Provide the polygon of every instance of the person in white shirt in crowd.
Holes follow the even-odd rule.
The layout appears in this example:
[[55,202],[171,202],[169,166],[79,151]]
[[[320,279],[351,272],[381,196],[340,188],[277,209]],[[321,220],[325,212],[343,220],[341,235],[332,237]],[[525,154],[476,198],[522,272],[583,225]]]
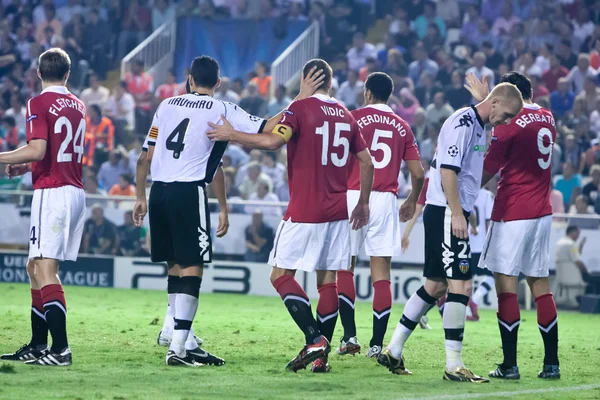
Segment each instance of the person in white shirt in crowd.
[[110,96],[110,90],[107,88],[101,85],[97,75],[93,71],[89,75],[89,83],[90,87],[83,90],[80,96],[80,98],[88,109],[92,104],[96,104],[102,107],[107,103]]
[[433,103],[427,106],[425,113],[425,118],[428,124],[438,123],[442,120],[445,121],[455,110],[447,103],[445,95],[443,92],[436,92],[433,98]]
[[578,307],[577,297],[584,294],[586,285],[584,278],[588,273],[587,267],[581,259],[581,254],[586,240],[585,236],[581,241],[579,245],[577,244],[580,234],[580,229],[575,226],[569,226],[566,231],[566,235],[556,243],[556,256],[557,288],[558,294],[556,304],[569,307]]
[[[247,160],[243,163],[241,165],[238,169],[236,173],[235,180],[235,187],[240,187],[246,179],[248,174],[248,170],[251,166],[253,161],[259,164],[262,163],[263,154],[262,150],[254,149],[250,151],[249,160]],[[227,146],[230,147],[231,145]]]
[[571,83],[573,90],[576,95],[580,93],[584,88],[585,79],[588,77],[595,77],[598,73],[595,69],[590,66],[590,59],[589,55],[585,53],[581,53],[578,57],[577,65],[573,67],[567,76],[568,81]]
[[275,190],[281,186],[284,182],[284,176],[287,175],[285,166],[281,163],[277,162],[277,153],[273,152],[265,152],[262,161],[262,172],[269,176],[271,178],[273,185],[273,190]]
[[[259,182],[256,189],[256,192],[251,194],[248,198],[249,201],[262,201],[271,203],[280,201],[276,194],[272,193],[270,190],[270,186],[265,182]],[[283,216],[282,215],[281,207],[277,206],[271,206],[266,204],[264,205],[246,205],[244,210],[246,214],[253,214],[255,211],[260,210],[262,211],[263,215],[269,215],[279,217]]]
[[86,8],[82,4],[82,0],[69,0],[67,5],[60,7],[57,11],[57,18],[65,27],[72,20],[75,15],[85,15],[87,12]]
[[152,26],[153,30],[157,30],[160,26],[174,18],[175,14],[175,9],[169,0],[155,0],[152,9]]
[[363,91],[364,83],[358,79],[358,72],[354,70],[349,70],[347,80],[341,84],[337,93],[337,99],[344,104],[347,108],[352,109],[356,108],[357,96],[362,95]]
[[481,81],[483,81],[483,77],[486,76],[490,92],[494,86],[494,72],[490,69],[485,66],[487,59],[486,55],[482,52],[476,52],[473,57],[473,66],[466,71],[466,75],[472,73]]
[[580,7],[578,17],[572,21],[573,31],[573,37],[577,40],[579,45],[583,44],[588,37],[594,33],[595,25],[590,19],[590,10],[585,7]]
[[123,121],[128,129],[134,130],[135,126],[135,101],[132,95],[127,92],[127,85],[125,81],[121,81],[115,88],[112,95],[104,106],[103,114],[119,122]]
[[347,53],[348,67],[352,70],[358,71],[366,65],[366,61],[369,57],[377,59],[377,50],[374,44],[366,42],[365,35],[361,32],[356,32],[353,37],[353,46]]
[[222,77],[220,85],[215,92],[215,98],[219,100],[225,101],[236,104],[240,103],[240,97],[237,93],[230,89],[230,79],[226,77]]
[[492,27],[492,34],[495,36],[509,36],[513,26],[521,21],[517,16],[513,15],[513,10],[512,3],[508,1],[505,1],[501,8],[501,15],[495,21]]
[[544,43],[540,48],[540,50],[535,60],[535,65],[539,67],[542,71],[542,73],[546,73],[551,67],[550,60],[552,55],[554,51],[554,46],[549,43]]
[[26,129],[26,108],[24,105],[23,98],[17,94],[13,94],[10,99],[10,103],[11,107],[7,110],[4,115],[14,117],[16,126],[20,134],[24,134]]
[[267,118],[277,115],[281,110],[286,108],[290,104],[292,100],[286,95],[286,89],[285,85],[281,84],[276,87],[275,91],[275,95],[273,99],[268,103],[267,110]]
[[262,172],[261,164],[253,160],[249,165],[247,171],[247,175],[244,180],[242,184],[240,185],[239,190],[241,197],[245,199],[250,199],[252,195],[256,193],[260,184],[266,184],[270,189],[272,186],[272,182],[270,177]]
[[600,138],[600,101],[599,99],[596,103],[596,109],[591,113],[590,118],[590,126],[592,130],[593,131],[598,133],[598,138]]

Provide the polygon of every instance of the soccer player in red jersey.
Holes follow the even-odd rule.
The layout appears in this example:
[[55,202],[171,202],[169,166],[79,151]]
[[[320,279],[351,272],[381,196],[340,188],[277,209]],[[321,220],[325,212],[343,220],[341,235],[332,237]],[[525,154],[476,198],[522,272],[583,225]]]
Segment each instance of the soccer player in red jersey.
[[[370,258],[371,279],[374,291],[373,304],[373,332],[366,357],[375,358],[381,353],[392,305],[391,280],[391,258],[400,254],[400,221],[405,222],[413,217],[424,179],[424,173],[415,139],[409,125],[403,119],[396,115],[386,103],[393,90],[393,81],[386,73],[377,72],[369,75],[365,83],[364,96],[366,107],[352,112],[371,151],[375,170],[373,188],[370,198],[370,217],[368,225],[351,233],[351,252],[352,258],[349,270],[340,270],[338,274],[338,288],[340,303],[340,319],[345,330],[337,354],[354,354],[360,351],[360,346],[356,337],[356,328],[354,314],[354,305],[356,294],[353,272],[360,249],[364,244],[366,253]],[[397,194],[400,167],[404,159],[411,174],[412,190],[398,213]],[[352,165],[348,186],[348,210],[353,209],[357,203],[360,195],[360,175],[359,166],[356,160],[351,160]]]
[[[58,276],[59,261],[67,260],[76,261],[82,237],[85,214],[85,197],[82,181],[82,164],[86,126],[86,110],[84,104],[66,89],[66,85],[70,72],[71,60],[65,51],[53,47],[39,57],[38,75],[42,81],[43,93],[29,100],[27,107],[27,145],[13,151],[0,153],[0,163],[7,164],[6,171],[9,176],[19,176],[31,170],[34,190],[31,212],[29,260],[27,268],[31,284],[32,306],[31,318],[32,326],[32,340],[15,353],[3,355],[2,359],[20,361],[30,364],[52,366],[67,366],[72,364],[72,358],[67,339],[66,328],[66,304],[63,289]],[[48,330],[52,337],[52,347],[48,349],[47,342]]]
[[538,325],[544,343],[545,351],[543,370],[538,374],[538,378],[553,379],[560,378],[558,354],[558,331],[556,306],[548,282],[550,258],[550,235],[552,219],[552,210],[550,199],[552,150],[556,137],[555,121],[550,111],[532,102],[532,91],[529,79],[520,73],[510,72],[502,77],[501,81],[514,84],[521,92],[525,103],[522,111],[511,123],[494,129],[491,145],[485,158],[482,185],[489,181],[496,173],[501,172],[491,218],[492,222],[487,237],[480,264],[494,273],[498,298],[498,320],[505,360],[488,376],[505,379],[520,379],[517,363],[517,335],[520,322],[520,314],[517,296],[517,280],[520,272],[525,276],[536,303]]
[[[367,224],[369,217],[369,200],[373,179],[373,163],[368,149],[354,118],[346,108],[328,95],[332,79],[332,68],[323,60],[315,59],[305,63],[302,76],[307,77],[315,69],[322,71],[324,78],[314,95],[302,100],[294,101],[284,112],[280,122],[271,133],[255,135],[236,132],[225,119],[224,125],[210,125],[215,129],[207,134],[214,140],[227,140],[237,142],[244,146],[269,150],[276,150],[287,144],[290,202],[284,217],[277,230],[274,247],[271,253],[269,262],[273,267],[270,279],[295,322],[305,335],[306,345],[294,359],[288,363],[287,369],[295,372],[313,362],[312,372],[329,372],[327,358],[339,308],[336,278],[336,271],[349,268],[350,260],[350,223],[353,229],[358,229]],[[349,225],[347,203],[348,177],[351,157],[357,157],[360,165],[360,195],[356,206],[351,214]],[[317,273],[317,284],[319,295],[317,310],[318,322],[313,316],[308,296],[294,277],[297,270]]]

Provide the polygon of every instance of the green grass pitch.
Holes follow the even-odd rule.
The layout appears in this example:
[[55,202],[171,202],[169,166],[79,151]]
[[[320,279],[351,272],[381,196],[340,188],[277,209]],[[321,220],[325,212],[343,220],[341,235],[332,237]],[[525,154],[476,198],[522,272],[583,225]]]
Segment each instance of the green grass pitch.
[[[74,365],[65,369],[28,366],[16,363],[0,363],[0,399],[201,399],[209,398],[232,399],[394,399],[417,398],[425,399],[500,398],[527,399],[600,399],[600,316],[564,312],[559,314],[561,367],[563,378],[556,382],[542,381],[535,377],[542,363],[542,344],[534,312],[522,312],[519,342],[519,362],[522,379],[517,382],[493,381],[486,385],[446,382],[441,379],[444,365],[444,343],[439,314],[435,310],[430,313],[431,331],[417,329],[409,341],[405,353],[408,368],[413,371],[413,376],[395,376],[363,355],[340,357],[332,352],[330,363],[333,369],[330,374],[315,375],[306,370],[296,374],[287,372],[283,368],[303,345],[302,336],[278,298],[217,294],[201,294],[195,329],[205,342],[205,349],[225,358],[228,363],[223,367],[205,367],[197,369],[176,368],[164,366],[165,349],[156,345],[156,338],[164,317],[166,294],[158,291],[106,289],[67,287],[69,341],[73,352]],[[13,351],[29,339],[29,290],[25,284],[0,284],[0,352]],[[502,358],[495,312],[482,311],[482,322],[467,323],[464,346],[464,362],[477,374],[486,374]],[[356,306],[359,339],[366,346],[370,338],[371,320],[370,303],[361,303]],[[403,308],[397,304],[393,310],[386,341],[390,338]],[[341,335],[341,326],[339,321],[333,346]]]

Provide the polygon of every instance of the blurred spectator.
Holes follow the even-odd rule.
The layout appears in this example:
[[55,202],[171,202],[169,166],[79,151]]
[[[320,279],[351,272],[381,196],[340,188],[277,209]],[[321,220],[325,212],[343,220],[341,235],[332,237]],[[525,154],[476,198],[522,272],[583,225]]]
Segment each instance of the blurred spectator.
[[15,121],[15,125],[20,135],[24,135],[26,128],[26,109],[21,95],[13,94],[10,99],[10,107],[4,114],[4,116],[13,117]]
[[284,175],[286,175],[286,170],[285,166],[277,161],[277,153],[273,152],[267,152],[263,154],[262,165],[262,172],[270,177],[273,185],[273,190],[274,190],[281,186],[284,182]]
[[247,174],[243,182],[239,188],[240,196],[245,199],[249,199],[251,195],[256,193],[260,184],[265,184],[268,188],[272,187],[272,182],[269,176],[261,172],[262,171],[261,166],[258,162],[252,161],[249,165],[247,169]]
[[105,218],[103,209],[101,205],[97,204],[92,207],[92,217],[86,221],[84,231],[82,246],[82,252],[90,254],[113,255],[117,255],[119,248],[119,243],[116,226],[112,222]]
[[452,108],[457,109],[467,106],[471,104],[471,95],[468,90],[464,88],[464,75],[460,70],[455,70],[452,74],[452,83],[450,87],[446,89],[445,93],[449,103]]
[[514,14],[516,16],[521,20],[524,21],[528,19],[532,13],[532,10],[535,6],[535,0],[513,0],[512,2]]
[[584,167],[585,157],[583,150],[577,141],[575,135],[571,134],[566,136],[564,143],[563,156],[563,162],[571,164],[577,173],[581,173]]
[[400,55],[400,59],[402,59],[402,55],[406,52],[405,48],[396,44],[394,37],[389,33],[385,35],[383,44],[384,48],[380,50],[377,54],[377,59],[379,63],[382,67],[386,67],[389,68],[393,66],[388,64],[388,57],[391,50],[397,51]]
[[113,94],[109,99],[104,106],[104,111],[105,115],[113,120],[117,126],[133,130],[135,127],[135,101],[132,95],[127,92],[127,84],[125,81],[121,81],[113,90]]
[[485,54],[486,58],[485,66],[486,65],[492,70],[498,70],[499,66],[504,63],[504,56],[498,52],[497,52],[492,43],[488,41],[484,41],[481,45],[481,51]]
[[240,96],[234,91],[230,89],[230,82],[229,78],[225,77],[221,77],[221,82],[219,86],[215,92],[215,98],[219,100],[226,101],[237,105],[240,101]]
[[411,127],[411,129],[418,143],[420,143],[429,136],[429,132],[430,128],[426,121],[425,114],[425,110],[419,108],[414,115],[414,122]]
[[270,118],[276,115],[284,109],[290,104],[292,100],[286,95],[286,88],[284,84],[279,84],[275,90],[275,95],[273,99],[269,103],[267,109],[267,118]]
[[143,256],[148,256],[149,254],[143,249],[143,245],[146,239],[146,228],[135,226],[133,218],[133,211],[128,211],[124,213],[124,224],[118,227],[118,233],[120,250],[119,255],[130,257]]
[[[249,154],[249,159],[247,159],[243,162],[240,162],[239,168],[237,170],[235,177],[235,181],[234,186],[237,188],[242,185],[248,174],[248,168],[252,165],[252,161],[262,165],[263,151],[256,149],[252,149]],[[232,157],[232,162],[235,166],[235,164]]]
[[552,213],[555,214],[563,214],[565,211],[565,205],[564,198],[561,192],[555,188],[554,187],[552,182],[551,185],[550,200],[552,208]]
[[183,88],[178,84],[176,82],[174,71],[171,69],[166,72],[166,76],[165,83],[158,86],[154,94],[155,101],[155,105],[157,105],[164,100],[168,98],[185,94],[185,88]]
[[414,122],[414,118],[415,114],[420,107],[419,101],[412,93],[408,88],[404,88],[400,90],[400,94],[399,103],[395,104],[393,108],[396,114],[403,118],[411,126]]
[[540,48],[538,54],[535,59],[535,65],[541,69],[542,73],[542,79],[550,69],[551,64],[550,59],[553,55],[553,50],[554,48],[552,44],[544,42],[544,43]]
[[118,38],[117,59],[122,59],[132,49],[144,40],[150,31],[151,29],[152,16],[149,8],[142,4],[142,0],[128,0],[129,5],[128,5],[124,13],[121,23],[121,31]]
[[404,60],[404,58],[401,52],[395,48],[391,48],[387,53],[385,58],[386,62],[383,66],[384,71],[386,71],[390,74],[399,70],[400,69],[406,69],[406,73],[403,75],[407,75],[408,70]]
[[570,40],[566,39],[562,39],[558,48],[558,52],[557,54],[561,64],[562,65],[569,70],[575,67],[578,63],[578,57],[574,53],[572,49]]
[[479,30],[478,26],[479,26],[480,15],[479,11],[476,6],[472,4],[468,6],[465,14],[463,20],[461,29],[460,36],[462,42],[470,42],[473,37],[477,34]]
[[458,4],[458,0],[437,0],[437,15],[441,17],[445,22],[447,26],[452,27],[458,27],[460,23],[460,9]]
[[482,18],[480,18],[477,24],[477,32],[471,36],[467,38],[468,42],[473,45],[479,48],[483,42],[488,42],[492,43],[496,48],[498,44],[498,38],[494,35],[492,33],[490,29],[490,25],[488,21]]
[[481,14],[487,21],[492,22],[498,18],[498,16],[502,14],[502,7],[506,0],[483,0],[481,3]]
[[573,107],[575,96],[572,90],[571,91],[569,82],[567,78],[560,78],[558,81],[557,90],[551,93],[550,98],[550,108],[556,119],[557,118],[561,118],[567,114]]
[[268,98],[270,94],[269,92],[272,78],[269,74],[269,66],[265,61],[260,61],[255,64],[255,69],[256,77],[252,79],[252,82],[256,84],[260,95],[265,98]]
[[494,86],[494,74],[492,70],[486,67],[486,63],[487,59],[485,54],[482,52],[476,52],[473,57],[473,66],[466,70],[466,74],[473,73],[481,81],[485,75],[487,78],[490,92]]
[[434,23],[430,23],[427,28],[427,34],[422,40],[424,48],[429,52],[433,52],[435,49],[440,48],[444,46],[445,40],[442,36],[438,26]]
[[135,177],[137,165],[137,161],[142,152],[142,140],[138,135],[134,136],[132,145],[131,149],[128,153],[128,157],[129,171],[130,174]]
[[261,116],[265,116],[267,108],[267,104],[264,98],[260,96],[256,82],[249,82],[247,86],[247,95],[241,99],[239,104],[244,110],[252,115]]
[[[579,229],[596,230],[600,229],[600,219],[596,218],[583,218],[571,217],[569,221],[569,225],[578,227]],[[593,215],[589,210],[589,205],[590,199],[586,196],[581,194],[576,197],[574,207],[574,214],[578,215],[587,216]]]
[[432,1],[425,1],[423,8],[423,14],[419,16],[414,20],[413,24],[413,28],[417,35],[418,39],[423,39],[427,35],[427,31],[430,24],[435,24],[439,28],[439,32],[442,38],[446,36],[446,24],[444,20],[438,16],[436,16],[436,4]]
[[169,0],[156,0],[152,9],[152,29],[155,30],[165,23],[174,19],[175,15],[175,9],[173,5],[171,5]]
[[101,107],[108,101],[110,94],[110,90],[100,84],[99,76],[93,71],[88,75],[90,87],[83,90],[79,98],[84,102],[85,106],[89,109],[90,106],[95,104]]
[[132,71],[125,74],[125,81],[127,85],[127,91],[132,95],[135,100],[135,125],[138,129],[144,131],[148,129],[151,122],[151,112],[154,87],[153,77],[145,72],[144,71],[144,63],[140,60],[136,60],[132,63],[131,70]]
[[428,137],[419,143],[419,151],[421,155],[422,159],[430,161],[433,159],[441,125],[438,123],[432,123],[428,131],[429,133]]
[[381,67],[380,69],[377,59],[369,57],[366,61],[366,65],[364,67],[359,70],[359,74],[358,76],[361,81],[365,82],[369,74],[375,72],[380,71]]
[[294,1],[290,1],[290,8],[287,17],[289,21],[305,21],[309,18],[304,14],[304,4],[299,2]]
[[244,260],[250,262],[259,262],[264,263],[268,261],[274,238],[274,234],[273,229],[263,223],[263,214],[258,210],[252,214],[252,223],[245,229],[246,243],[246,252],[244,256]]
[[123,148],[113,150],[109,154],[109,159],[102,164],[98,172],[98,181],[101,188],[108,190],[118,183],[120,175],[129,173],[129,168],[127,154]]
[[86,23],[83,28],[83,46],[88,54],[89,62],[93,67],[100,79],[105,79],[107,71],[109,67],[109,59],[108,54],[111,41],[110,25],[100,18],[100,11],[96,9],[92,8],[89,12]]
[[415,94],[420,104],[427,105],[432,103],[435,93],[442,91],[441,86],[434,81],[434,76],[427,71],[423,71],[421,75],[421,86],[417,87],[415,91]]
[[568,161],[563,164],[563,174],[558,176],[555,184],[555,188],[562,193],[566,210],[568,210],[572,200],[574,198],[578,195],[582,184],[582,178],[571,162]]
[[560,60],[556,54],[551,54],[549,59],[550,63],[550,69],[543,74],[542,80],[547,88],[552,92],[556,90],[558,86],[558,82],[560,78],[566,77],[569,73],[568,69],[561,65]]
[[31,57],[31,47],[32,41],[27,30],[26,26],[18,26],[17,31],[15,42],[15,46],[19,53],[20,58],[23,63],[29,64]]
[[584,43],[587,38],[594,32],[595,26],[593,22],[590,19],[589,11],[585,8],[581,8],[576,19],[572,21],[573,29],[573,35],[580,45]]
[[357,96],[363,92],[364,82],[359,80],[358,79],[358,72],[354,70],[348,70],[348,80],[341,84],[339,89],[337,92],[337,99],[343,103],[347,108],[352,109],[356,108],[356,104]]
[[562,171],[562,153],[563,155],[562,147],[557,143],[559,142],[555,142],[553,146],[552,157],[552,176],[560,174]]
[[577,66],[573,67],[570,72],[567,78],[571,84],[575,93],[578,94],[584,89],[584,82],[587,77],[591,77],[596,78],[597,72],[590,65],[590,60],[588,54],[583,53],[578,56]]
[[[411,48],[413,44],[417,41],[417,37],[414,31],[411,30],[408,22],[404,19],[398,20],[392,22],[390,26],[390,33],[392,33],[395,39],[396,44],[402,47],[407,50]],[[395,23],[396,27],[392,29]]]
[[85,7],[81,3],[83,2],[80,0],[68,0],[67,4],[59,8],[57,12],[57,17],[63,25],[67,25],[76,15],[83,15],[85,11]]
[[556,257],[556,264],[558,291],[557,304],[570,307],[578,307],[577,297],[584,293],[586,285],[583,277],[588,274],[587,268],[581,260],[581,255],[585,241],[585,237],[581,242],[580,246],[576,245],[580,235],[580,229],[576,226],[569,226],[566,231],[566,236],[558,240],[555,251]]
[[502,3],[500,16],[496,18],[493,24],[492,29],[492,33],[496,36],[508,36],[512,29],[513,25],[520,22],[520,20],[517,16],[513,15],[513,7],[510,1],[506,0],[503,4]]
[[239,192],[236,186],[234,185],[235,181],[235,169],[231,167],[227,168],[224,168],[225,182],[225,189],[228,202],[229,213],[244,213],[244,206],[240,204],[233,204],[233,201],[242,200],[240,196]]
[[130,174],[126,173],[127,174],[121,174],[118,178],[118,183],[112,186],[109,192],[109,195],[114,196],[135,196],[135,187],[133,184],[133,178]]
[[529,75],[530,80],[533,93],[533,97],[534,101],[536,101],[542,98],[550,96],[549,90],[545,87],[541,81],[541,77],[539,72],[537,72]]
[[230,143],[225,151],[224,155],[230,158],[232,166],[236,169],[242,165],[247,164],[250,160],[250,156],[242,148],[242,147],[234,143],[232,144]]
[[[271,192],[270,187],[267,183],[259,182],[257,186],[256,192],[251,194],[248,198],[249,201],[262,201],[268,203],[279,202],[278,196]],[[270,215],[278,217],[282,217],[281,208],[278,206],[271,206],[265,204],[264,206],[246,205],[244,210],[246,214],[252,214],[257,211],[261,210],[264,215]]]
[[[85,176],[84,183],[84,190],[87,196],[88,195],[106,196],[107,192],[103,190],[98,188],[98,183],[97,179],[95,175]],[[90,199],[89,196],[86,200],[86,207],[90,207],[98,201],[97,199]]]
[[283,176],[284,180],[282,185],[281,185],[274,190],[275,195],[276,194],[280,201],[285,202],[289,202],[290,198],[289,186],[288,181],[288,175],[286,171]]
[[425,117],[428,124],[433,124],[437,123],[441,120],[446,120],[455,110],[447,103],[446,98],[443,92],[436,92],[433,97],[433,103],[427,106],[425,113]]
[[94,141],[96,146],[101,146],[106,151],[111,151],[114,147],[114,135],[115,129],[113,124],[109,118],[103,116],[99,105],[93,104],[87,109],[88,113],[87,122],[87,132],[88,132],[94,135]]
[[[592,180],[583,187],[582,191],[582,195],[586,196],[588,200],[588,205],[593,206],[600,205],[600,196],[598,195],[600,192],[600,165],[593,165],[590,169],[590,175]],[[597,210],[594,212],[598,212]]]
[[0,142],[3,142],[0,146],[4,151],[9,150],[7,151],[15,150],[19,145],[19,131],[16,125],[15,118],[11,116],[7,116],[6,113],[2,120],[2,127],[4,131],[4,138],[0,137]]
[[591,129],[598,133],[598,138],[600,138],[600,100],[598,100],[596,104],[595,110],[591,113],[590,117]]
[[44,6],[44,20],[38,23],[36,27],[35,40],[42,44],[47,37],[45,33],[46,28],[48,27],[52,28],[52,34],[58,36],[62,36],[63,27],[60,21],[56,19],[56,10],[54,5],[50,3]]
[[89,132],[86,132],[84,138],[84,145],[82,163],[84,166],[93,167],[96,160],[95,157],[95,152],[96,146],[95,139],[95,135]]
[[589,54],[590,54],[590,64],[592,68],[596,70],[600,69],[600,39],[595,39],[593,42],[593,46]]
[[353,39],[353,46],[347,53],[348,65],[350,70],[358,71],[359,70],[366,65],[366,61],[368,57],[377,58],[377,53],[376,49],[374,45],[365,41],[365,35],[361,32],[355,32]]
[[437,63],[429,58],[421,42],[415,46],[414,53],[415,60],[409,66],[409,70],[408,75],[413,81],[417,87],[423,86],[422,77],[424,72],[427,72],[431,78],[435,77],[438,73],[439,67]]
[[584,81],[584,89],[576,96],[576,100],[581,100],[585,105],[585,114],[591,114],[596,108],[596,104],[600,98],[600,89],[596,85],[596,78],[592,76],[587,76]]

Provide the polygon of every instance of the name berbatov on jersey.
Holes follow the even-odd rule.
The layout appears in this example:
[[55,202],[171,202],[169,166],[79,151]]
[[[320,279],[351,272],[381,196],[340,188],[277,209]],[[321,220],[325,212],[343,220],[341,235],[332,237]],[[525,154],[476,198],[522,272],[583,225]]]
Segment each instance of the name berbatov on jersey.
[[552,115],[545,115],[537,113],[527,113],[519,117],[514,121],[516,125],[520,126],[521,128],[525,128],[529,124],[533,123],[538,122],[548,123],[555,127],[555,121]]

